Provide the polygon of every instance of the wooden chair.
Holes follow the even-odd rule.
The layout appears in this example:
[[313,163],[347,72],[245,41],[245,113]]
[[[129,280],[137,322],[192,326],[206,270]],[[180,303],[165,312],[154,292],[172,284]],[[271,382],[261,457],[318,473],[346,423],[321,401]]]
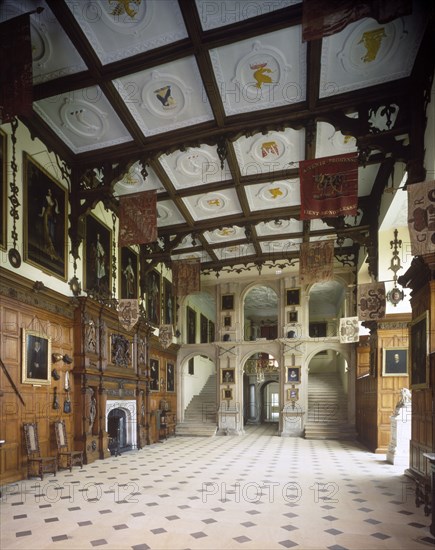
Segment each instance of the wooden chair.
[[[57,461],[57,457],[42,457],[40,451],[38,429],[37,423],[25,423],[23,425],[27,454],[28,478],[38,476],[43,480],[44,473],[52,473],[56,475],[58,467]],[[37,467],[37,474],[33,473],[35,464]]]
[[66,457],[66,466],[71,472],[74,465],[80,465],[81,469],[83,466],[83,451],[70,451],[68,447],[68,442],[65,424],[64,420],[59,420],[54,423],[58,453],[58,461],[60,465],[62,462],[62,457]]

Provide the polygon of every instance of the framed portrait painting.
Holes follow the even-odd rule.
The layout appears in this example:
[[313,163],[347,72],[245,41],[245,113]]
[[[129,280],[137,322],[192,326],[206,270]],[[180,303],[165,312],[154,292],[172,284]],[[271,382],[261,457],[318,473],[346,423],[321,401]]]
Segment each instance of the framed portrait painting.
[[6,223],[7,215],[7,183],[6,178],[7,156],[7,137],[5,133],[0,130],[0,214],[1,218],[0,225],[0,249],[7,249],[7,227]]
[[232,388],[223,388],[222,391],[222,399],[225,400],[232,400],[233,398],[233,392]]
[[221,370],[221,384],[234,384],[235,382],[235,369],[233,368],[226,368]]
[[288,388],[287,391],[287,400],[290,401],[297,401],[299,398],[299,389],[295,388]]
[[150,390],[153,391],[159,391],[159,361],[156,359],[151,358],[150,361]]
[[51,381],[51,339],[45,335],[35,331],[23,329],[22,334],[22,383],[36,385],[50,385]]
[[161,313],[161,278],[159,272],[155,270],[151,270],[147,275],[146,282],[147,308],[148,318],[150,322],[156,325],[160,325]]
[[222,310],[233,310],[234,308],[234,295],[232,294],[230,295],[223,295],[222,298]]
[[427,387],[429,382],[428,372],[429,370],[428,364],[429,336],[428,332],[429,328],[429,312],[426,311],[411,322],[410,329],[410,355],[411,377],[411,387],[414,389]]
[[63,280],[67,279],[67,231],[67,191],[42,167],[35,162],[28,154],[23,153],[24,182],[23,186],[24,204],[24,260],[48,273],[53,275]]
[[109,228],[101,221],[97,219],[94,215],[91,214],[86,217],[85,242],[85,257],[84,280],[84,288],[88,291],[93,291],[99,294],[109,295],[111,290],[111,264],[112,242],[112,234]]
[[286,289],[286,305],[289,306],[293,306],[300,305],[300,288],[292,288],[290,289]]
[[174,305],[173,286],[171,282],[165,278],[164,279],[163,289],[164,295],[164,324],[174,324]]
[[175,370],[174,363],[170,362],[166,362],[166,390],[169,392],[174,392],[175,390]]
[[196,343],[196,313],[193,309],[188,306],[186,307],[187,335],[187,343],[189,344]]
[[119,277],[120,279],[120,299],[138,299],[138,254],[129,248],[127,247],[121,247],[120,252],[120,262],[121,264]]
[[399,348],[383,348],[382,376],[406,376],[408,373],[408,349],[403,347]]
[[301,380],[300,375],[300,369],[299,365],[294,367],[287,367],[287,383],[300,383]]

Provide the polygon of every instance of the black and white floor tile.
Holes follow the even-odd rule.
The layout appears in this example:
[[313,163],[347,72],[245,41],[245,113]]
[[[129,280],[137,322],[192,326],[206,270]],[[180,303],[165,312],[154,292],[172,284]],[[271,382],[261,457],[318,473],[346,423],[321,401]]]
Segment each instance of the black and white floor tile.
[[37,478],[3,486],[0,513],[1,550],[24,549],[131,549],[136,550],[277,549],[320,550],[413,549],[434,547],[429,529],[430,518],[425,516],[422,508],[415,508],[413,486],[403,474],[404,468],[388,464],[383,455],[371,454],[356,443],[344,441],[320,441],[277,437],[275,425],[247,427],[245,436],[236,437],[192,438],[176,437],[138,451],[133,451],[79,468],[45,476],[42,482]]

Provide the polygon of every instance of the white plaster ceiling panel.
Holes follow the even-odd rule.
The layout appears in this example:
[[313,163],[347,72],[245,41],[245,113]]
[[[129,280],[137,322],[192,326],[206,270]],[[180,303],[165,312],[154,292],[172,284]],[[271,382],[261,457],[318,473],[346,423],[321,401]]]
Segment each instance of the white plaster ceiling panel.
[[306,77],[305,73],[306,59],[306,44],[301,41],[301,26],[294,26],[289,28],[214,49],[210,49],[210,57],[226,114],[229,115],[266,109],[296,103],[305,100],[306,94]]
[[256,230],[258,236],[269,236],[282,234],[289,233],[302,233],[303,229],[303,222],[295,219],[285,220],[280,219],[267,222],[261,222],[255,226]]
[[237,0],[221,0],[218,2],[214,0],[195,0],[197,9],[201,23],[202,29],[206,31],[212,29],[224,26],[269,13],[269,12],[284,8],[294,4],[300,3],[301,0],[275,0],[271,2],[268,0],[243,1]]
[[217,146],[209,146],[204,144],[199,148],[188,148],[184,151],[176,151],[170,154],[163,154],[158,160],[171,180],[175,188],[179,189],[231,179],[231,174],[227,161],[224,162],[224,168],[221,170],[221,164],[217,152]]
[[331,229],[331,226],[326,223],[320,219],[313,219],[311,220],[310,221],[310,230],[315,231],[326,230]]
[[216,255],[219,260],[224,260],[228,258],[242,258],[246,256],[255,255],[255,247],[251,244],[239,244],[235,245],[230,245],[224,248],[215,249],[214,251]]
[[245,187],[247,197],[250,209],[254,211],[293,206],[300,205],[300,187],[299,180],[285,180],[275,182],[250,185]]
[[204,232],[204,236],[208,243],[212,244],[216,243],[220,243],[228,241],[232,241],[240,239],[245,239],[246,237],[244,229],[242,227],[234,226],[224,227],[217,229],[213,231],[208,231]]
[[125,76],[114,81],[115,86],[144,135],[149,136],[208,121],[214,118],[201,80],[199,71],[194,57],[187,57],[152,69]]
[[100,88],[96,86],[56,96],[33,103],[33,108],[58,136],[75,154],[128,142],[132,139],[130,135]]
[[410,75],[421,40],[426,22],[419,2],[413,2],[413,13],[409,16],[398,18],[388,23],[381,24],[370,18],[366,18],[349,25],[341,32],[323,39],[322,44],[321,71],[319,90],[319,97],[326,97],[406,77]]
[[157,206],[157,223],[158,227],[172,226],[178,224],[185,223],[184,217],[181,214],[178,209],[175,205],[171,200],[166,200],[164,201],[158,201]]
[[139,0],[127,2],[100,1],[88,0],[77,2],[77,0],[66,0],[70,9],[102,63],[107,64],[172,43],[187,37],[187,33],[177,0]]
[[239,214],[242,210],[235,190],[231,189],[227,189],[219,192],[213,192],[182,198],[184,203],[192,217],[195,221],[207,219],[217,218],[234,214]]
[[[33,83],[37,84],[88,69],[72,43],[62,29],[45,1],[41,1],[36,4],[45,9],[39,14],[32,14],[30,18],[33,79]],[[4,21],[35,9],[35,2],[25,1],[7,0],[1,3],[0,16],[0,22]]]
[[194,246],[195,246],[192,241],[192,235],[190,234],[185,236],[184,236],[182,240],[174,249],[174,251],[178,251],[186,248],[190,248]]
[[353,136],[341,134],[343,133],[336,130],[331,124],[324,122],[317,122],[316,143],[316,158],[318,158],[355,152],[357,151],[356,140]]
[[302,242],[302,238],[296,238],[292,239],[286,239],[270,241],[264,241],[260,242],[261,250],[262,248],[263,253],[268,253],[270,254],[277,253],[281,254],[282,253],[298,251]]
[[295,130],[288,128],[284,131],[280,132],[271,131],[264,135],[260,134],[255,136],[247,137],[243,136],[233,143],[241,175],[246,176],[263,173],[271,173],[279,170],[283,170],[292,168],[294,163],[305,158],[305,129]]
[[145,191],[156,190],[157,193],[166,191],[159,179],[151,167],[147,166],[146,170],[147,174],[145,178],[144,178],[142,165],[140,161],[136,161],[129,169],[122,179],[117,182],[114,187],[114,195],[117,196]]

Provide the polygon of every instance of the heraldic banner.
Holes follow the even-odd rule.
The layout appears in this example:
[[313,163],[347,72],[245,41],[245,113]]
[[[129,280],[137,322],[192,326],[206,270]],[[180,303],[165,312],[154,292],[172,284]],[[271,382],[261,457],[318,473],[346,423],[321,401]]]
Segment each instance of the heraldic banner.
[[358,286],[358,296],[357,300],[358,304],[358,316],[361,321],[379,320],[385,316],[386,302],[385,283],[368,283],[366,284],[362,284]]
[[299,279],[301,284],[305,285],[326,280],[333,280],[334,245],[334,240],[327,240],[310,243],[302,243],[300,250]]
[[157,219],[156,196],[156,191],[145,191],[143,192],[120,196],[119,223],[119,247],[137,244],[145,244],[157,241]]
[[172,271],[174,290],[174,294],[179,297],[186,296],[191,293],[200,291],[200,259],[193,259],[191,260],[182,260],[172,261]]
[[408,197],[408,225],[411,242],[411,253],[414,255],[421,255],[435,253],[435,180],[407,185]]
[[169,347],[171,345],[173,336],[173,326],[169,324],[170,325],[160,325],[159,330],[159,341],[163,348],[165,349]]
[[359,341],[359,322],[358,317],[349,317],[345,318],[340,318],[340,343],[353,343]]
[[10,122],[17,115],[32,116],[32,111],[33,84],[32,67],[32,48],[30,32],[30,22],[29,13],[8,20],[0,24],[0,64],[1,68],[0,75],[0,123]]
[[301,219],[316,219],[357,214],[358,198],[358,158],[356,153],[352,153],[302,161],[299,164],[301,203]]
[[391,0],[356,2],[353,0],[330,0],[326,3],[325,0],[304,0],[302,8],[303,12],[302,21],[303,32],[302,37],[304,41],[314,40],[340,32],[348,25],[353,22],[365,17],[370,17],[377,20],[380,23],[385,23],[403,15],[408,15],[412,13],[412,0]]

